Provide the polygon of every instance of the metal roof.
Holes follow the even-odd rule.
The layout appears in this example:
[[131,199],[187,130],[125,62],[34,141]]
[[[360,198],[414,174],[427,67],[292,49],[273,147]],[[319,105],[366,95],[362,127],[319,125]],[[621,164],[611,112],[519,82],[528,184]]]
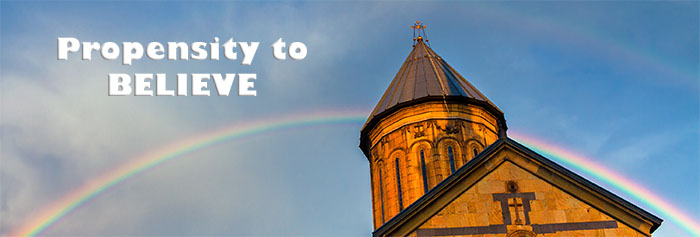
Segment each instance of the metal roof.
[[381,119],[402,108],[430,101],[443,101],[451,103],[461,103],[477,105],[482,107],[498,118],[499,122],[499,137],[504,137],[507,129],[503,112],[436,53],[423,41],[422,37],[418,37],[417,42],[380,100],[361,129],[360,147],[369,160],[369,143],[368,134]]
[[419,38],[413,49],[369,117],[365,126],[375,117],[390,109],[395,106],[416,100],[426,97],[463,97],[485,102],[495,108],[498,112],[502,113],[494,104],[438,55]]
[[499,122],[499,137],[504,137],[507,129],[503,112],[429,47],[424,42],[419,36],[417,42],[384,94],[361,129],[360,147],[369,160],[369,145],[368,134],[381,119],[402,108],[430,101],[444,101],[448,103],[460,103],[477,105],[482,107],[498,118]]

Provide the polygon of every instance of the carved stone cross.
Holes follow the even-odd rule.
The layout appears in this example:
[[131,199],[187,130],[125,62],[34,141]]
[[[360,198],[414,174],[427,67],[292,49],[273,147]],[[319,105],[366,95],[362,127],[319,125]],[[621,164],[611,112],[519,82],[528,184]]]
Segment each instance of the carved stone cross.
[[[493,200],[501,202],[502,213],[504,224],[508,225],[512,224],[510,209],[509,207],[513,206],[515,207],[516,223],[514,224],[520,225],[524,224],[520,218],[519,214],[520,212],[518,207],[523,207],[523,214],[525,221],[524,225],[530,225],[530,220],[529,215],[530,209],[530,201],[535,199],[535,194],[530,192],[531,193],[493,193]],[[509,203],[509,199],[513,199],[514,204],[510,205]],[[522,202],[518,204],[518,199],[522,200]]]
[[513,198],[513,204],[509,204],[509,207],[514,207],[515,213],[515,218],[516,216],[515,223],[517,225],[523,225],[523,222],[519,214],[519,207],[522,207],[523,205],[524,204],[517,202],[520,200],[517,198]]
[[[502,211],[503,224],[490,225],[486,226],[472,226],[449,228],[430,228],[418,229],[416,233],[418,237],[429,236],[442,236],[465,235],[488,234],[504,234],[509,233],[507,226],[512,224],[510,207],[514,207],[515,215],[515,225],[531,225],[533,234],[546,234],[567,231],[603,229],[611,229],[618,228],[617,222],[613,220],[605,221],[574,222],[562,223],[531,224],[529,214],[531,210],[530,201],[535,200],[535,194],[531,192],[527,193],[518,193],[517,184],[509,182],[507,188],[510,193],[493,193],[493,200],[500,202]],[[524,221],[520,218],[521,206]],[[519,229],[514,232],[510,234],[518,234]],[[512,205],[509,201],[512,200]]]

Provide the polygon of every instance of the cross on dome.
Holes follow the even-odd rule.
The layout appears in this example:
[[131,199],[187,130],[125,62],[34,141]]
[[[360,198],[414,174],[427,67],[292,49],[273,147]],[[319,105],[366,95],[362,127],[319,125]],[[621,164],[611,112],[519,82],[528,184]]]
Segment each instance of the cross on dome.
[[418,21],[416,21],[416,23],[410,27],[413,29],[413,45],[415,46],[417,41],[422,41],[424,38],[426,43],[427,41],[428,43],[427,35],[425,32],[425,28],[428,28],[422,22]]

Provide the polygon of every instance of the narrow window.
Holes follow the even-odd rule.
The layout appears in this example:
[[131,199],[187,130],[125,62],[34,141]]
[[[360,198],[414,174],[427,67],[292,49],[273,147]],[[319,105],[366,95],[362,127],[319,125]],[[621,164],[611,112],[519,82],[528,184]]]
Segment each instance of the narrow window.
[[424,192],[427,193],[428,191],[427,173],[426,169],[426,165],[424,155],[424,151],[422,150],[421,149],[420,154],[421,164],[423,180],[424,188]]
[[474,155],[475,158],[478,154],[479,153],[476,148],[473,149]]
[[398,195],[398,199],[400,210],[403,210],[402,197],[401,182],[401,178],[399,162],[399,158],[396,158],[395,161],[396,173],[397,187]]
[[454,173],[455,171],[455,164],[454,159],[453,150],[451,146],[448,146],[448,153],[450,164],[451,169],[451,173]]
[[381,209],[382,219],[382,223],[386,222],[385,221],[384,214],[383,194],[382,174],[381,165],[379,168],[379,178],[380,196]]

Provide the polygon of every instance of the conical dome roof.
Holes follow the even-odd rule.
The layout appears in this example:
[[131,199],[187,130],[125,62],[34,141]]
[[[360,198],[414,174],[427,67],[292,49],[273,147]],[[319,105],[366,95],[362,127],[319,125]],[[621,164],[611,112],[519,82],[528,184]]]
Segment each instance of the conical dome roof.
[[411,52],[371,114],[369,120],[394,106],[424,97],[439,96],[437,97],[448,96],[446,97],[457,96],[464,97],[486,102],[495,107],[484,95],[456,71],[420,39]]
[[[503,118],[503,112],[436,53],[419,37],[413,49],[401,67],[386,91],[370,115],[362,129],[361,148],[366,140],[366,135],[381,118],[401,108],[415,104],[430,101],[446,101],[479,105],[490,111],[499,118]],[[367,152],[365,147],[363,151]]]

